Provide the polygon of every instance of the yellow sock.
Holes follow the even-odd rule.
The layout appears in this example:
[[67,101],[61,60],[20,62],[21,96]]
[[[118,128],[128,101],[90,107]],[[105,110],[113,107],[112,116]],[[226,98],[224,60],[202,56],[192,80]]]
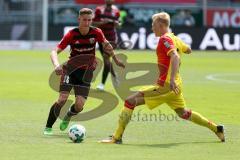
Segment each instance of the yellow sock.
[[214,132],[217,132],[217,125],[214,123],[210,121],[204,117],[200,114],[196,112],[192,111],[192,113],[190,119],[191,121],[199,125],[204,126],[208,128]]
[[130,120],[132,115],[133,110],[128,108],[124,107],[121,112],[119,116],[118,126],[114,134],[114,138],[117,139],[121,139],[122,136],[125,129],[125,128]]

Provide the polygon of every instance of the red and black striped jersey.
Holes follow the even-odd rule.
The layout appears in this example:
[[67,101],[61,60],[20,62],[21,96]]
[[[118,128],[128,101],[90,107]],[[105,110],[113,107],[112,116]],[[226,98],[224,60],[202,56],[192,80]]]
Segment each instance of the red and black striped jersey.
[[[106,9],[106,8],[105,4],[104,6],[98,6],[95,11],[95,14],[94,21],[98,22],[104,19],[105,18],[113,20],[118,21],[120,16],[120,12],[118,8],[114,5],[113,4],[111,10]],[[112,41],[116,42],[117,38],[117,34],[116,29],[113,22],[109,22],[109,23],[98,26],[100,28],[101,28],[105,36],[108,41]]]
[[102,43],[107,40],[106,39],[101,29],[94,27],[90,27],[89,31],[86,35],[82,35],[79,30],[79,28],[75,28],[69,31],[62,39],[57,46],[59,48],[62,50],[64,50],[69,44],[70,46],[70,60],[67,62],[69,63],[73,62],[73,63],[77,64],[76,63],[80,64],[77,66],[88,65],[95,62],[95,50],[96,42]]
[[95,56],[95,50],[96,42],[102,43],[105,41],[105,37],[102,32],[101,29],[93,27],[90,27],[88,34],[84,35],[81,34],[78,28],[75,28],[71,30],[64,36],[60,42],[57,47],[63,50],[64,50],[69,44],[71,49],[70,58],[71,58],[77,55],[82,54],[94,54]]

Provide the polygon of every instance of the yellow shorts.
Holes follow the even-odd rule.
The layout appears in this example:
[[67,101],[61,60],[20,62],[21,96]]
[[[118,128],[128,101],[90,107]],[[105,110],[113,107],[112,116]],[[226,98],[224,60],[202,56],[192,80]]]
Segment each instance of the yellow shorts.
[[149,86],[142,87],[139,91],[144,95],[145,104],[150,108],[148,109],[153,109],[160,105],[165,103],[169,105],[172,109],[183,108],[185,107],[185,101],[182,93],[181,86],[179,86],[180,92],[179,94],[175,94],[172,90],[171,92],[169,87],[170,86],[164,87],[157,85],[151,85]]

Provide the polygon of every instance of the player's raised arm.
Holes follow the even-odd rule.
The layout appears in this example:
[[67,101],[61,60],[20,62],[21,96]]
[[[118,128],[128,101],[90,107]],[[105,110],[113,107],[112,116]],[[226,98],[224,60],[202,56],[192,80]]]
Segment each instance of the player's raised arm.
[[179,89],[175,81],[176,75],[179,70],[180,59],[179,55],[175,49],[171,51],[170,50],[169,56],[171,57],[170,62],[171,60],[170,64],[171,62],[171,68],[170,83],[170,89],[174,91],[177,95],[179,93]]
[[106,40],[102,43],[104,51],[111,57],[112,57],[115,63],[119,66],[123,68],[125,68],[125,66],[123,62],[119,59],[117,58],[115,54],[112,46],[109,42],[109,41]]

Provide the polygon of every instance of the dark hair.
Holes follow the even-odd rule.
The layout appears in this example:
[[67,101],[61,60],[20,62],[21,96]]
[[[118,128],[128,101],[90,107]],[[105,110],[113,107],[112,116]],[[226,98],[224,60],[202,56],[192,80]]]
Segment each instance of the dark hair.
[[79,17],[80,15],[89,14],[93,14],[93,10],[88,8],[83,8],[79,10]]

